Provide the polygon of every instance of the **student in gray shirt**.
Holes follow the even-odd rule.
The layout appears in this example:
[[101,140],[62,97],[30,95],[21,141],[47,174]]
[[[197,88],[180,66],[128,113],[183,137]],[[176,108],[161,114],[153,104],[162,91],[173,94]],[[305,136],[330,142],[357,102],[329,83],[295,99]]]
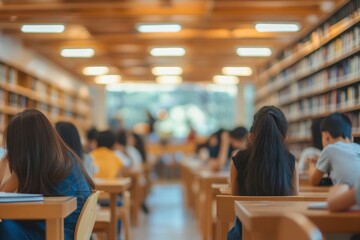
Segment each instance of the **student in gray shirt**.
[[322,137],[322,141],[324,148],[317,162],[315,171],[311,174],[311,183],[314,185],[318,185],[326,173],[330,173],[330,177],[334,185],[337,184],[346,184],[353,186],[360,177],[360,145],[352,142],[353,139],[352,134],[352,126],[350,118],[344,114],[340,113],[333,113],[324,119],[321,125]]

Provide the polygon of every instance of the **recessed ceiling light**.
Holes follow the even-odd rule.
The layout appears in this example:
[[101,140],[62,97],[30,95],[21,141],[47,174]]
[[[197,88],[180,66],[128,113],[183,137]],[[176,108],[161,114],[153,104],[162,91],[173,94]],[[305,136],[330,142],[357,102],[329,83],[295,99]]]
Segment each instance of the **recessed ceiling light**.
[[180,84],[182,81],[182,77],[180,76],[160,76],[156,78],[156,82],[160,83],[161,84]]
[[272,52],[270,48],[262,47],[241,47],[236,50],[238,51],[236,51],[239,56],[258,57],[264,57],[271,56]]
[[255,25],[255,29],[259,32],[298,32],[300,29],[300,25],[296,23],[259,23]]
[[121,80],[121,76],[119,75],[104,75],[100,76],[97,76],[95,79],[95,83],[100,84],[112,84],[117,83]]
[[217,75],[213,77],[213,82],[215,82],[217,84],[238,84],[239,82],[239,81],[238,77],[234,76]]
[[73,48],[65,48],[67,49],[62,49],[60,53],[62,57],[76,58],[74,57],[83,58],[88,58],[93,56],[95,52],[94,49],[90,48],[81,48],[77,49]]
[[168,47],[166,48],[153,48],[150,50],[150,54],[153,56],[184,56],[186,53],[185,49],[180,47]]
[[155,75],[180,75],[184,72],[183,71],[181,67],[156,67],[152,68],[152,74]]
[[85,67],[83,70],[83,74],[88,76],[101,75],[107,74],[109,72],[109,68],[105,66],[93,66],[89,67]]
[[252,69],[249,67],[224,67],[223,69],[222,67],[222,72],[224,75],[241,76],[251,76],[252,74]]
[[181,25],[177,24],[140,24],[136,26],[136,27],[139,32],[147,33],[166,32],[177,32],[181,31]]
[[63,32],[65,28],[64,25],[55,24],[45,25],[33,24],[35,25],[22,25],[21,30],[22,32],[27,33],[59,33]]

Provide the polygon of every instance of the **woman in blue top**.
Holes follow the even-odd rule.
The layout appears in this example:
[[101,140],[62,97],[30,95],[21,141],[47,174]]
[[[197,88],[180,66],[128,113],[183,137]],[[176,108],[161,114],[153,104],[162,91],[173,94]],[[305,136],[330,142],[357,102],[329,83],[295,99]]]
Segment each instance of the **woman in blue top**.
[[[64,220],[65,238],[67,240],[74,239],[74,232],[78,217],[86,200],[94,186],[94,184],[86,172],[82,163],[78,156],[63,142],[50,122],[40,111],[33,109],[29,109],[17,114],[11,120],[5,132],[5,137],[7,153],[6,157],[12,174],[8,182],[3,185],[0,190],[5,191],[16,191],[20,193],[32,193],[43,194],[46,196],[72,196],[77,198],[77,209],[69,216]],[[45,239],[45,221],[26,221],[4,220],[0,224],[0,239],[14,240],[29,239]]]

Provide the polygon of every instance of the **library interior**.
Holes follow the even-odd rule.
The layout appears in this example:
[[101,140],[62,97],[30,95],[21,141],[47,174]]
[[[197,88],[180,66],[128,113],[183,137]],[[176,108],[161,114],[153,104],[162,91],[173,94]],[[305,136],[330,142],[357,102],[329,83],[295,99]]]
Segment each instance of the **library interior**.
[[0,0],[0,240],[107,240],[262,240],[287,240],[360,239],[360,0]]

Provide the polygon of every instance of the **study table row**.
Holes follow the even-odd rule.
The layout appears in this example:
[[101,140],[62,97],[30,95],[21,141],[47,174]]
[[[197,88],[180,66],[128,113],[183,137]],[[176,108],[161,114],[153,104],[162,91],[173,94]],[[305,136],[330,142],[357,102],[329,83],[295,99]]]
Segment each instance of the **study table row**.
[[[45,220],[46,228],[46,240],[64,240],[64,219],[77,209],[77,202],[75,197],[45,197],[44,201],[36,202],[24,202],[4,203],[0,203],[0,219],[27,220]],[[107,192],[110,196],[110,213],[111,219],[110,224],[111,234],[110,239],[117,240],[117,218],[116,214],[117,202],[117,196],[130,188],[131,184],[131,178],[119,178],[111,180],[101,179],[95,179],[95,189],[101,191]]]
[[[226,239],[226,235],[233,223],[235,218],[234,201],[266,200],[270,201],[274,199],[265,197],[255,198],[249,197],[231,196],[231,192],[228,184],[229,172],[224,171],[216,172],[205,170],[200,162],[195,160],[186,160],[181,163],[182,177],[182,181],[184,189],[184,200],[187,208],[193,212],[197,219],[203,240]],[[309,185],[307,176],[302,176],[300,180],[300,192],[298,196],[291,196],[276,200],[300,202],[312,202],[325,201],[327,197],[329,188],[327,187],[314,187]]]

